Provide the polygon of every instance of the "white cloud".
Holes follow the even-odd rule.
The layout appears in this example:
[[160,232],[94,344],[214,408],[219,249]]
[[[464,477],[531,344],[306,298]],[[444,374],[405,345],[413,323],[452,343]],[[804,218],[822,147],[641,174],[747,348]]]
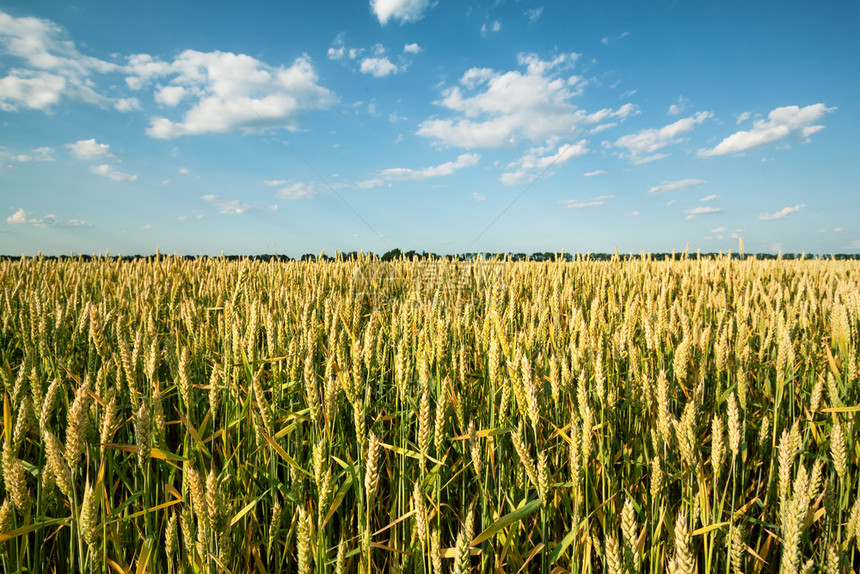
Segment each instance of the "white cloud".
[[489,26],[486,23],[482,25],[481,30],[481,34],[484,36],[488,35],[490,32],[497,33],[501,30],[501,22],[498,20],[494,20]]
[[155,95],[155,102],[171,107],[174,107],[180,103],[186,96],[190,95],[190,91],[182,86],[170,85],[168,86],[160,87]]
[[641,215],[639,211],[635,210],[636,211],[632,211],[629,215],[632,217],[638,217]]
[[503,173],[499,178],[499,181],[505,185],[511,186],[529,183],[537,178],[538,175],[519,170],[521,171]]
[[743,112],[737,116],[737,124],[740,124],[746,121],[752,116],[751,112]]
[[577,200],[573,199],[567,200],[560,200],[558,204],[567,209],[583,209],[605,205],[608,199],[611,199],[615,197],[614,195],[601,195],[589,200]]
[[518,71],[499,72],[486,68],[473,68],[464,73],[457,85],[443,89],[442,99],[434,103],[454,114],[453,118],[430,118],[421,123],[417,134],[434,140],[437,144],[468,148],[501,148],[526,140],[539,144],[556,144],[560,138],[565,138],[608,119],[622,119],[637,112],[634,105],[626,104],[617,110],[605,109],[589,114],[572,104],[572,100],[580,91],[581,78],[564,73],[574,65],[580,55],[573,53],[564,53],[546,62],[531,54],[521,54],[518,58],[519,65],[526,68],[525,73]]
[[207,194],[201,197],[206,201],[214,204],[218,209],[221,214],[238,215],[253,210],[253,208],[250,204],[236,200],[223,200],[216,194]]
[[369,74],[375,77],[383,77],[394,74],[395,74],[401,70],[386,57],[376,58],[378,57],[370,57],[362,60],[360,67],[360,71],[365,74]]
[[474,200],[478,202],[482,202],[486,200],[487,199],[485,195],[479,194],[478,192],[474,192],[470,195]]
[[[723,240],[727,234],[730,239],[740,239],[740,233],[744,230],[740,228],[730,229],[724,226],[720,226],[710,230],[711,232],[717,234],[716,239],[719,240]],[[706,238],[707,239],[714,239],[714,237]]]
[[799,204],[794,206],[786,207],[774,213],[763,213],[759,215],[759,220],[767,221],[784,219],[792,213],[798,212],[807,206],[804,204]]
[[404,181],[408,180],[417,181],[438,177],[451,176],[458,170],[476,165],[481,157],[477,154],[467,153],[459,155],[456,160],[443,163],[439,165],[419,169],[403,168],[390,168],[379,171],[373,178],[356,182],[353,186],[359,189],[369,189],[385,185],[391,186],[391,181]]
[[31,214],[20,207],[12,216],[7,217],[6,221],[7,223],[16,224],[29,223],[36,220],[31,220],[30,217]]
[[421,52],[420,46],[416,43],[405,44],[403,51],[404,53],[417,54]]
[[720,198],[717,194],[712,194],[707,196],[703,197],[698,200],[700,202],[708,202],[713,201]]
[[541,16],[544,11],[544,7],[537,7],[539,8],[529,9],[525,13],[529,20],[529,24],[535,23]]
[[678,99],[677,103],[670,105],[668,112],[669,115],[679,115],[683,113],[687,108],[689,100],[682,95]]
[[683,191],[689,189],[697,188],[707,183],[705,180],[697,179],[680,179],[682,180],[664,181],[658,185],[651,187],[648,191],[649,194],[656,194],[674,191]]
[[275,187],[286,185],[288,183],[290,183],[286,180],[264,180],[263,183],[265,185]]
[[313,197],[317,194],[314,185],[302,182],[296,182],[286,185],[277,191],[276,196],[279,197],[292,200],[301,199],[308,199]]
[[825,127],[821,125],[812,125],[826,114],[836,110],[836,107],[827,108],[823,103],[819,103],[801,108],[797,106],[789,106],[776,108],[769,113],[767,120],[761,119],[754,122],[751,130],[741,130],[725,138],[715,148],[699,150],[698,155],[702,157],[718,156],[739,153],[749,149],[772,143],[794,135],[804,141]]
[[683,141],[677,137],[692,130],[697,126],[713,116],[712,112],[700,112],[692,116],[684,118],[661,128],[649,128],[636,133],[623,136],[615,142],[615,146],[625,148],[630,152],[626,155],[636,163],[644,163],[665,157],[669,154],[655,153],[669,145]]
[[128,75],[125,80],[128,87],[133,90],[139,90],[150,82],[155,78],[165,76],[171,73],[171,64],[161,60],[157,60],[146,54],[135,54],[127,57],[126,62],[125,71]]
[[136,111],[141,109],[140,101],[137,98],[132,97],[128,98],[120,98],[114,101],[114,106],[117,111],[124,112]]
[[97,143],[93,137],[87,140],[80,140],[74,143],[64,145],[76,159],[89,160],[105,157],[110,157],[113,155],[110,151],[110,145]]
[[19,207],[11,216],[7,217],[6,222],[12,224],[26,224],[38,227],[93,227],[93,225],[87,221],[75,219],[67,220],[59,219],[55,214],[48,214],[41,218],[33,217],[31,213]]
[[389,20],[398,20],[402,23],[419,21],[422,18],[429,5],[429,0],[370,0],[370,5],[371,9],[382,25],[386,25]]
[[344,43],[344,34],[340,33],[335,39],[331,47],[328,49],[327,54],[328,59],[333,60],[342,60],[346,54],[346,49]]
[[65,98],[105,107],[112,104],[121,108],[124,104],[96,92],[92,79],[95,75],[118,71],[120,67],[115,64],[81,54],[64,29],[50,21],[32,17],[15,18],[0,9],[0,50],[8,67],[8,75],[0,79],[0,109],[9,112],[24,108],[48,111]]
[[391,168],[383,170],[379,173],[382,179],[391,181],[396,180],[422,180],[435,177],[450,176],[460,169],[476,166],[480,159],[480,154],[468,153],[459,155],[456,160],[443,163],[439,165],[420,169],[398,168]]
[[860,238],[853,240],[848,243],[847,246],[848,249],[860,249]]
[[113,169],[107,164],[102,164],[100,165],[94,165],[90,167],[90,172],[94,174],[112,179],[116,181],[137,181],[137,175],[131,175]]
[[555,165],[560,166],[572,159],[588,153],[588,140],[581,140],[575,144],[566,143],[560,146],[556,152],[546,156],[540,157],[546,150],[542,148],[532,149],[515,162],[508,165],[509,168],[517,168],[516,173],[504,173],[499,180],[508,185],[516,185],[530,181],[540,173]]
[[55,160],[54,154],[55,152],[54,148],[48,147],[40,147],[32,150],[31,153],[23,154],[19,154],[10,158],[15,161],[24,163],[29,162],[49,162]]
[[555,153],[548,156],[540,157],[536,157],[532,152],[528,153],[521,158],[518,163],[524,169],[533,169],[542,170],[554,165],[562,165],[571,159],[584,155],[589,151],[587,145],[589,142],[583,139],[575,144],[568,143],[561,145]]
[[695,218],[699,215],[704,215],[717,213],[725,211],[721,208],[715,207],[698,207],[694,208],[685,210],[686,219],[690,220]]
[[586,177],[593,177],[603,175],[607,175],[608,173],[607,171],[603,170],[594,170],[596,171],[587,172],[583,174]]
[[181,175],[189,175],[191,172],[191,170],[185,167],[182,167],[178,170]]
[[380,178],[371,178],[373,179],[364,180],[356,182],[354,186],[359,189],[370,189],[381,186],[387,184],[390,188],[391,184]]
[[[129,60],[137,63],[128,65],[141,83],[156,77],[172,76],[171,87],[183,87],[182,99],[191,99],[194,103],[185,113],[181,121],[176,122],[164,117],[155,117],[146,132],[152,137],[165,139],[188,135],[215,133],[251,132],[267,126],[297,129],[297,117],[303,110],[327,108],[338,99],[330,90],[319,85],[317,75],[309,59],[303,56],[295,60],[289,68],[271,66],[248,55],[225,52],[202,52],[187,50],[169,64],[154,61],[148,57],[132,56]],[[156,97],[164,104],[179,103],[179,91],[166,91],[162,87]]]

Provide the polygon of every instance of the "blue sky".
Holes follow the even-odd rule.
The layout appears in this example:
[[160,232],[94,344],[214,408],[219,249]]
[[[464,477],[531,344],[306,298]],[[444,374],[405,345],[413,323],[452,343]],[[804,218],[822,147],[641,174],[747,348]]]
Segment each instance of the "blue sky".
[[741,237],[747,252],[860,252],[860,118],[859,107],[860,6],[855,2],[557,1],[501,0],[494,2],[408,0],[256,2],[249,7],[232,2],[30,2],[0,2],[0,254],[147,253],[213,254],[310,253],[361,250],[383,253],[393,247],[447,253],[514,251],[625,252],[684,250],[737,251]]

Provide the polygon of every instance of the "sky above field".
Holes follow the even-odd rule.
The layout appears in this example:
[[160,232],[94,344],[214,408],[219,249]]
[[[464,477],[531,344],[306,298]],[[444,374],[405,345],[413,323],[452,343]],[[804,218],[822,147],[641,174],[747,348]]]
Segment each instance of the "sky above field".
[[32,0],[0,3],[0,254],[148,254],[156,251],[184,254],[301,254],[361,250],[382,254],[392,248],[440,253],[565,251],[592,252],[738,251],[741,237],[747,252],[857,253],[860,249],[860,6],[857,2],[635,1],[624,2],[408,0],[255,2],[65,2]]

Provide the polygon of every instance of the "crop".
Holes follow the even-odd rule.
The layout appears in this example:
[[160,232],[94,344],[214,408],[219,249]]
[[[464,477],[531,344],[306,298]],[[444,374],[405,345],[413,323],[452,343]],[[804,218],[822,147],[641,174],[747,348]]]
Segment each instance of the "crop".
[[4,572],[470,572],[845,572],[860,565],[860,445],[856,439],[860,362],[860,267],[853,262],[696,258],[555,262],[341,259],[314,263],[160,257],[137,260],[0,260],[0,370],[3,398],[0,558]]

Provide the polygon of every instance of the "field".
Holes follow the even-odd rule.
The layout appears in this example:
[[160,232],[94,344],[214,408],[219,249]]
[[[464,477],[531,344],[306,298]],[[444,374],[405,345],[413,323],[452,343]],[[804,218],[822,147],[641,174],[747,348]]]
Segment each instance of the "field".
[[574,572],[578,573],[847,572],[860,570],[860,443],[856,438],[860,363],[860,263],[825,260],[792,261],[694,257],[564,262],[355,260],[276,262],[158,257],[128,262],[113,259],[0,261],[0,372],[3,400],[0,554],[3,572]]

